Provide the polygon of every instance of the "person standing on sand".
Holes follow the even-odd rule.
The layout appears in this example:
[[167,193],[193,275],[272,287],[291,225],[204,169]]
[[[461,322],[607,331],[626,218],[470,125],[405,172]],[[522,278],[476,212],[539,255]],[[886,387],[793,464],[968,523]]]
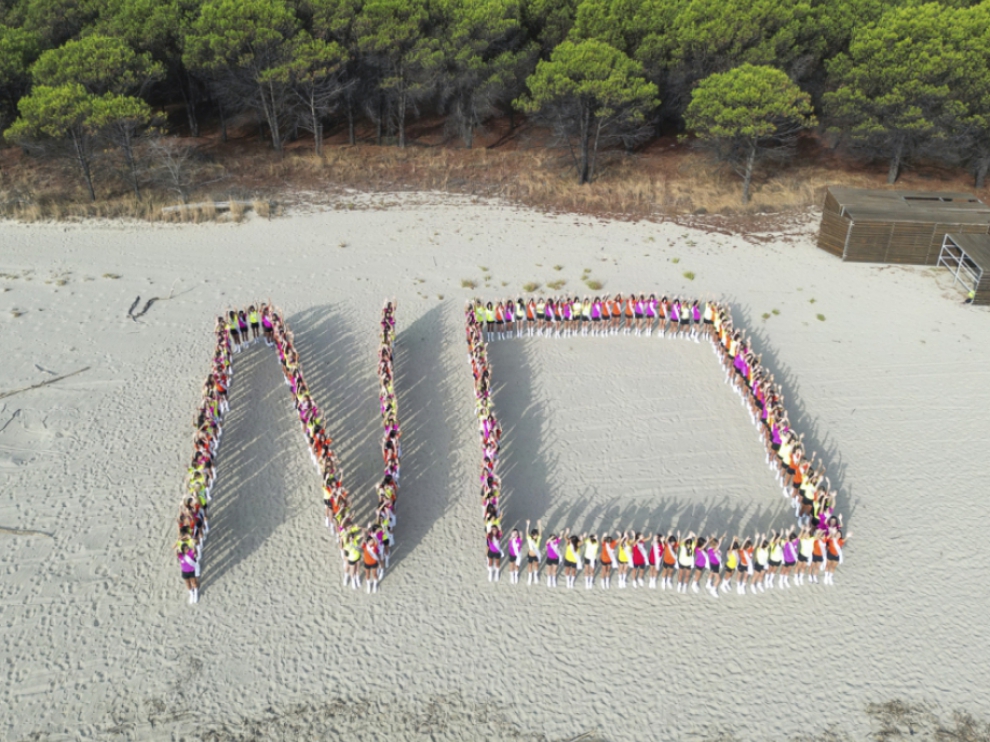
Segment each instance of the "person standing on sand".
[[587,537],[584,547],[584,553],[585,569],[584,567],[586,589],[593,588],[595,565],[600,549],[598,541],[594,533]]
[[565,552],[564,559],[566,584],[568,589],[573,589],[576,578],[576,574],[579,567],[580,557],[580,549],[584,536],[572,536],[568,538],[565,530]]
[[537,528],[530,530],[530,522],[528,519],[525,526],[528,533],[526,541],[527,550],[528,576],[528,585],[538,584],[539,580],[539,575],[541,551],[542,523],[538,519]]
[[826,557],[824,577],[823,580],[825,585],[834,585],[834,574],[838,565],[842,563],[843,557],[842,548],[851,535],[843,535],[841,528],[837,526],[830,529],[826,541]]
[[523,540],[518,530],[512,529],[508,542],[508,549],[510,561],[510,580],[511,584],[518,584],[519,571],[522,555]]
[[365,539],[362,548],[365,573],[366,590],[369,594],[377,591],[379,575],[379,566],[380,562],[378,550],[378,542],[374,536],[368,535]]
[[643,578],[648,556],[648,549],[643,534],[636,532],[631,546],[633,570],[632,575],[632,584],[635,589],[644,586],[644,582]]
[[662,557],[661,589],[673,589],[673,579],[675,570],[677,566],[677,557],[679,550],[678,536],[668,533],[665,546]]
[[694,544],[694,569],[691,578],[691,588],[695,593],[699,592],[699,583],[701,575],[709,568],[708,555],[705,547],[707,542],[704,537],[699,537]]
[[709,540],[706,549],[708,560],[709,577],[705,587],[713,597],[718,598],[718,589],[721,578],[721,550],[720,546],[725,537],[725,533],[720,537],[714,534]]
[[486,536],[487,550],[488,576],[489,582],[498,581],[500,576],[501,559],[503,555],[503,551],[500,543],[501,533],[497,524],[489,528]]
[[728,550],[726,554],[725,565],[725,575],[721,585],[722,592],[728,592],[731,588],[731,582],[735,574],[737,569],[741,569],[740,558],[740,543],[738,537],[734,537],[731,542]]
[[682,593],[686,592],[688,583],[694,564],[694,533],[691,531],[685,539],[679,540],[678,549],[678,580],[677,591]]
[[617,562],[616,545],[615,539],[606,532],[603,532],[601,539],[601,554],[600,558],[602,567],[601,586],[604,589],[610,589],[610,580],[612,571]]
[[546,546],[547,556],[546,560],[547,564],[547,587],[556,587],[556,579],[558,567],[560,560],[560,539],[555,534],[551,534],[547,539]]
[[180,566],[182,577],[189,592],[189,604],[198,603],[198,585],[197,570],[198,566],[194,551],[190,547],[188,543],[181,543],[177,556]]

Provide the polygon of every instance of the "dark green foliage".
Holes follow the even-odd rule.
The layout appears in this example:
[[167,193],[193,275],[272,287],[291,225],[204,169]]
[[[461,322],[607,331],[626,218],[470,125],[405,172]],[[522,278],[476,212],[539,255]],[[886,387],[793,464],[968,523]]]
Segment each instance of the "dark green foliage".
[[710,148],[719,158],[732,164],[743,179],[743,203],[749,202],[750,187],[755,165],[760,157],[772,153],[779,157],[788,155],[799,131],[815,125],[809,94],[804,92],[781,71],[772,67],[746,64],[724,73],[716,73],[703,80],[695,89],[685,115],[686,124],[697,136],[699,141]]
[[601,41],[589,39],[577,43],[569,41],[559,44],[548,61],[541,61],[527,83],[530,92],[519,99],[518,104],[523,110],[539,115],[554,127],[558,135],[570,148],[581,183],[589,183],[593,177],[597,152],[601,145],[616,138],[635,137],[645,123],[645,114],[659,104],[656,86],[644,79],[642,66],[617,49]]
[[[808,105],[837,142],[861,157],[885,161],[892,181],[906,164],[922,159],[967,166],[981,187],[990,166],[990,0],[550,0],[0,0],[0,123],[21,141],[109,142],[127,158],[156,108],[184,117],[190,134],[198,137],[202,115],[218,116],[224,138],[230,118],[253,120],[276,151],[303,132],[312,135],[318,155],[327,125],[346,124],[349,142],[355,143],[361,119],[372,122],[377,142],[407,145],[409,122],[422,114],[444,115],[448,132],[469,147],[493,117],[525,112],[549,125],[572,150],[581,181],[593,178],[596,152],[604,146],[632,146],[647,137],[676,130],[693,132],[729,161],[752,163],[813,121]],[[754,119],[770,120],[775,104],[798,105],[802,114],[755,140],[726,135],[726,122],[747,109]],[[43,128],[33,115],[58,103],[61,126]],[[99,107],[102,112],[83,127],[63,110]],[[785,99],[763,99],[769,79]],[[14,123],[21,102],[24,123]],[[85,102],[73,97],[82,88]]]

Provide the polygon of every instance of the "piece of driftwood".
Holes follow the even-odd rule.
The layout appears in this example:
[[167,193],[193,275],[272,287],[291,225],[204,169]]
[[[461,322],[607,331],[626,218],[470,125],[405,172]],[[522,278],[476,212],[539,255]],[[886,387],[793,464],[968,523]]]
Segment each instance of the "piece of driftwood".
[[54,535],[46,532],[29,529],[13,529],[5,527],[0,527],[0,533],[3,533],[13,535],[39,535],[54,539]]
[[23,392],[39,388],[74,376],[92,368],[88,366],[73,372],[29,386],[17,389],[0,394],[0,399],[6,398]]

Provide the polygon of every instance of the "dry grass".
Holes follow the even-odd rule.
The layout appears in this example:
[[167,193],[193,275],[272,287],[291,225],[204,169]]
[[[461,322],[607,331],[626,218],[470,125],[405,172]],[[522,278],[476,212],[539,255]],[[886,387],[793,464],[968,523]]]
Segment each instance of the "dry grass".
[[461,287],[463,288],[472,289],[477,288],[477,282],[471,279],[461,279]]
[[566,280],[557,280],[553,281],[547,282],[547,287],[553,290],[558,290],[562,288],[567,283]]
[[526,282],[522,287],[525,292],[530,293],[536,292],[542,285],[538,282]]
[[595,291],[601,290],[605,286],[601,281],[590,279],[588,279],[584,282],[588,289]]
[[[760,215],[798,212],[820,206],[826,185],[885,188],[883,163],[868,167],[848,160],[810,140],[804,143],[800,157],[790,166],[763,173],[754,184],[752,201],[742,206],[740,179],[729,169],[714,162],[704,154],[668,138],[655,141],[642,152],[630,155],[620,152],[602,152],[597,181],[580,186],[563,152],[538,146],[521,147],[522,140],[513,135],[492,149],[483,146],[466,150],[424,137],[405,149],[367,144],[348,146],[328,142],[322,157],[312,154],[306,141],[295,142],[281,158],[250,136],[223,144],[216,139],[182,140],[196,147],[195,174],[185,195],[188,202],[247,199],[256,215],[268,219],[281,213],[274,201],[328,201],[338,208],[360,208],[344,194],[345,188],[367,193],[438,192],[504,200],[550,212],[568,212],[615,218],[650,219],[728,217],[718,225],[731,229],[760,231],[746,222]],[[16,148],[0,149],[0,216],[26,221],[117,218],[198,223],[218,219],[243,220],[247,207],[238,206],[226,213],[210,208],[189,209],[186,213],[162,214],[161,208],[179,201],[174,190],[149,185],[142,200],[136,200],[121,177],[102,172],[97,182],[100,199],[93,204],[87,200],[75,173],[57,164],[28,157]],[[923,190],[973,190],[964,172],[933,168],[909,169],[896,187]],[[532,143],[538,142],[540,134],[531,129]],[[990,188],[977,195],[990,199]]]

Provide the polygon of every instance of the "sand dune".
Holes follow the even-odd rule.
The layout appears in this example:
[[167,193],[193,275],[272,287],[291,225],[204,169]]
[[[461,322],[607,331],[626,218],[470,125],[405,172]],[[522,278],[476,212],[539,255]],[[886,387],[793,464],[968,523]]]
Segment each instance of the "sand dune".
[[[565,739],[593,729],[610,740],[807,737],[832,729],[862,740],[869,731],[868,702],[924,700],[990,717],[990,641],[985,626],[990,597],[981,577],[990,549],[980,530],[984,463],[990,454],[990,312],[968,307],[933,269],[844,264],[813,248],[810,234],[760,245],[668,224],[636,224],[537,214],[496,204],[421,203],[400,208],[315,213],[236,226],[0,225],[0,393],[88,366],[79,376],[0,400],[0,526],[53,535],[0,534],[1,739],[350,739],[384,728],[390,739]],[[519,295],[523,282],[565,279],[573,292],[585,268],[610,291],[660,291],[727,299],[784,387],[793,422],[828,463],[852,537],[835,585],[720,599],[647,590],[551,590],[486,581],[475,478],[479,459],[460,313],[466,296]],[[681,525],[734,531],[794,521],[763,462],[757,435],[707,346],[652,337],[493,342],[497,404],[508,436],[503,467],[509,520],[535,518],[587,528]],[[286,310],[316,400],[325,409],[357,511],[368,513],[380,471],[375,366],[378,312],[385,295],[399,300],[397,386],[404,433],[403,479],[393,563],[376,597],[342,588],[336,551],[323,523],[317,479],[272,353],[259,345],[239,355],[220,461],[200,604],[189,607],[170,548],[196,398],[207,368],[216,311],[269,296]],[[168,294],[136,321],[127,316],[132,302]]]

